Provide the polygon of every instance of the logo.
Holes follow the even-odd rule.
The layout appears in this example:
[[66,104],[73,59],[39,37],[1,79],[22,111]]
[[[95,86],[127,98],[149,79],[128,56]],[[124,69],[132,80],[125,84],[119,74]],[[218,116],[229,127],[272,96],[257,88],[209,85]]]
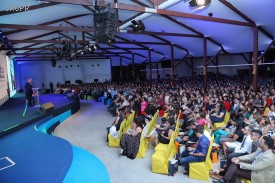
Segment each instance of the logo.
[[1,1],[5,1],[7,2],[5,6],[5,11],[19,12],[28,11],[29,11],[30,7],[30,6],[37,5],[42,3],[46,3],[45,2],[38,0],[37,1],[31,0],[3,0]]

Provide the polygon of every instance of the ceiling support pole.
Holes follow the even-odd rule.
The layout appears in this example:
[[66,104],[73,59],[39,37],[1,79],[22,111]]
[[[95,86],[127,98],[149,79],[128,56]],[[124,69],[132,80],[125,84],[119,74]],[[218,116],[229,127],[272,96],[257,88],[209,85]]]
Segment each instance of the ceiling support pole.
[[252,73],[253,77],[252,79],[253,89],[256,93],[258,90],[258,28],[256,25],[253,29],[253,51],[252,68]]
[[111,81],[113,81],[113,77],[112,66],[112,58],[110,58],[110,62],[111,74],[111,79],[110,77]]
[[175,67],[174,64],[175,66],[174,61],[174,45],[171,45],[170,49],[171,47],[171,79],[174,80],[175,71]]
[[151,59],[152,59],[151,55],[151,51],[149,48],[148,52],[149,62],[149,76],[150,84],[152,84],[152,64]]
[[192,77],[192,81],[194,81],[194,61],[192,56],[190,60],[191,60],[191,65]]
[[[219,67],[216,67],[216,79],[218,82],[219,78]],[[216,60],[216,66],[219,66],[219,55],[217,55]]]
[[135,80],[135,66],[134,55],[132,52],[132,78],[134,82]]
[[120,57],[120,81],[123,82],[123,71],[122,68],[123,70],[122,65],[122,57]]
[[204,68],[203,72],[204,78],[204,91],[207,92],[207,40],[205,36],[203,39],[203,56]]

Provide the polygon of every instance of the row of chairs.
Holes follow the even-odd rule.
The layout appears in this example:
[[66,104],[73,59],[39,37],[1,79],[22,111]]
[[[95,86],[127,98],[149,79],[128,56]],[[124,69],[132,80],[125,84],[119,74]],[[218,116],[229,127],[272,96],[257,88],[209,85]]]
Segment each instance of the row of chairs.
[[[169,160],[177,153],[178,149],[176,149],[175,140],[177,138],[179,130],[179,118],[178,118],[176,123],[176,127],[174,132],[173,133],[170,141],[169,144],[163,144],[161,143],[156,146],[155,151],[155,152],[152,156],[152,172],[156,173],[167,174],[169,170],[168,167]],[[190,178],[200,180],[209,180],[209,171],[213,169],[212,166],[212,162],[210,156],[210,154],[212,150],[212,145],[214,141],[214,136],[212,136],[208,150],[205,161],[201,162],[197,162],[191,163],[188,165],[190,166],[189,171],[190,171],[189,176]],[[206,128],[206,133],[210,133]]]
[[135,116],[135,112],[132,112],[127,118],[123,120],[120,126],[119,133],[118,131],[118,135],[119,136],[115,137],[110,134],[108,134],[108,141],[109,147],[120,147],[120,139],[122,135],[123,134],[129,129],[131,128],[132,124],[133,121]]
[[157,111],[154,115],[150,122],[144,127],[141,137],[140,141],[139,150],[137,154],[137,158],[144,158],[145,155],[148,148],[148,139],[146,139],[146,135],[147,137],[153,130],[156,124],[157,119],[158,115],[159,112]]
[[157,173],[163,174],[167,174],[168,175],[169,168],[168,165],[170,159],[176,154],[178,150],[177,150],[174,141],[175,143],[175,139],[176,139],[179,132],[179,117],[176,122],[176,126],[174,131],[171,137],[169,144],[164,144],[160,143],[155,147],[155,151],[153,155],[152,156],[152,172]]

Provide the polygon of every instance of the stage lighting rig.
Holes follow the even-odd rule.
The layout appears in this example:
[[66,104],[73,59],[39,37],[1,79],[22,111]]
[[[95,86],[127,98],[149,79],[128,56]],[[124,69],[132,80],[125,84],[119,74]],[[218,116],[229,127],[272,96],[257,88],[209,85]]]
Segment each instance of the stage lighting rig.
[[1,44],[0,51],[3,50],[9,50],[13,53],[16,54],[16,52],[15,52],[12,44],[9,40],[0,29],[0,42]]

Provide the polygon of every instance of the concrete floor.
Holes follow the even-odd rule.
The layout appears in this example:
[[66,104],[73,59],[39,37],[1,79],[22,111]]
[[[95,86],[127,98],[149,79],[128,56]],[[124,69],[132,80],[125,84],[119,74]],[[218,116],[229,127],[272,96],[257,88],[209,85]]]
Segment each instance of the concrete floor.
[[106,127],[112,123],[115,119],[107,111],[106,106],[101,103],[90,100],[88,101],[81,101],[81,110],[69,118],[55,129],[55,135],[67,140],[73,145],[77,146],[86,150],[98,157],[103,163],[109,172],[111,183],[160,183],[164,182],[175,183],[183,182],[190,183],[213,182],[211,181],[202,181],[190,179],[185,175],[183,175],[184,170],[182,166],[179,166],[179,172],[173,177],[161,174],[151,173],[151,157],[154,151],[153,147],[149,147],[145,157],[143,159],[139,158],[132,160],[126,157],[117,155],[121,152],[119,148],[110,148],[106,141]]

